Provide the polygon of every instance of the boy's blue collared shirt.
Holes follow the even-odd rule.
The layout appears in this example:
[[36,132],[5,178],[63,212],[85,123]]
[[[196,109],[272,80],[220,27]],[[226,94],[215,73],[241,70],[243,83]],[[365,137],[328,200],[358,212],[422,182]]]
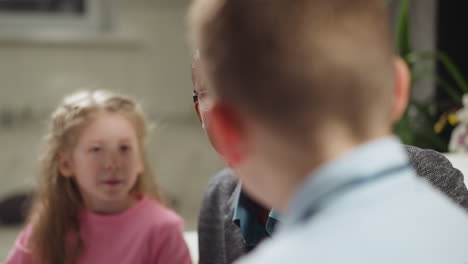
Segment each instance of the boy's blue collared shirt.
[[414,174],[406,153],[398,139],[394,137],[387,137],[381,139],[362,144],[351,151],[329,163],[324,165],[313,172],[301,186],[290,203],[286,212],[287,219],[284,219],[285,224],[296,224],[302,220],[311,210],[318,210],[326,204],[333,201],[335,197],[349,190],[369,185],[383,178],[402,174]]
[[267,263],[360,263],[465,263],[468,259],[468,218],[465,212],[437,191],[427,181],[416,176],[408,161],[407,155],[398,139],[394,137],[387,137],[360,145],[351,151],[313,171],[296,192],[283,216],[281,226],[276,232],[274,238],[266,242],[238,263],[246,264]]

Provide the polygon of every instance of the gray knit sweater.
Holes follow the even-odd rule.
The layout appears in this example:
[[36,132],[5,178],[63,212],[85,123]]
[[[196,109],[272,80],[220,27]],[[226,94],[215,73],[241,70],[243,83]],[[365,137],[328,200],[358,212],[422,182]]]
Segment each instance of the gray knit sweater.
[[[226,264],[231,263],[250,250],[244,245],[240,229],[232,221],[233,213],[240,187],[231,171],[226,168],[213,178],[208,185],[204,198],[201,205],[198,228],[199,242],[199,264]],[[410,161],[419,176],[423,177],[429,180],[434,186],[447,195],[453,200],[468,211],[468,191],[465,185],[462,173],[453,167],[451,163],[442,155],[437,152],[430,150],[424,150],[410,146],[406,146]]]

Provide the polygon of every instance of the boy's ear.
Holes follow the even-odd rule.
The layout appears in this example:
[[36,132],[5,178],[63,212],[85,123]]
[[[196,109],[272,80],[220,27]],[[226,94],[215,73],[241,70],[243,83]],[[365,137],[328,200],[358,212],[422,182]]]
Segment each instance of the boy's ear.
[[59,152],[58,156],[58,160],[59,170],[62,176],[67,177],[67,178],[72,177],[73,173],[73,171],[70,157],[67,153],[63,152]]
[[246,148],[247,141],[246,132],[244,128],[240,114],[227,105],[217,101],[209,111],[210,119],[210,123],[213,142],[217,150],[228,164],[230,167],[234,168],[242,162],[247,155]]
[[399,120],[404,113],[408,104],[409,99],[410,79],[411,78],[409,69],[406,63],[400,56],[394,58],[394,94],[391,116],[392,121],[395,122]]

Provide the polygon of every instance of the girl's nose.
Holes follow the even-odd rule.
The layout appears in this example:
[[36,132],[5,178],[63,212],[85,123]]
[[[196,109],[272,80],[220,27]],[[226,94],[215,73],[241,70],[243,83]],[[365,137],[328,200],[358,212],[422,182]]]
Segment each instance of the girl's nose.
[[106,161],[105,168],[110,170],[114,170],[122,168],[121,167],[121,163],[119,158],[117,154],[115,153],[110,153],[107,158]]

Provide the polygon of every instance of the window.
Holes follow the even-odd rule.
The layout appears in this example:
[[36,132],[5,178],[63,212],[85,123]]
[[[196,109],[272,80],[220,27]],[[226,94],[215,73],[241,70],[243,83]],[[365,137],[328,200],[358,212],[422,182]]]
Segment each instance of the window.
[[96,33],[108,30],[110,26],[111,8],[110,4],[112,0],[0,0],[0,33],[32,33],[36,34],[45,33],[64,33],[71,34],[79,32],[92,32]]

